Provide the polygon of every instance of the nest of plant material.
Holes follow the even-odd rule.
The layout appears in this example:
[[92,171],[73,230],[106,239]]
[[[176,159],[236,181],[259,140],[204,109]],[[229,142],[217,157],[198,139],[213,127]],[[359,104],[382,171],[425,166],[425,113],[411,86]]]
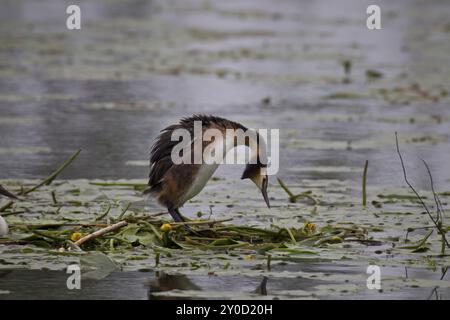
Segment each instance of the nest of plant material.
[[[141,216],[131,214],[122,216],[120,220],[113,221],[109,219],[104,221],[57,222],[46,225],[41,223],[34,225],[30,223],[22,225],[15,225],[14,228],[20,230],[27,236],[15,241],[18,243],[57,248],[64,250],[82,249],[87,250],[98,250],[125,249],[138,246],[145,246],[183,249],[195,247],[200,249],[225,250],[241,247],[246,247],[260,250],[286,247],[286,244],[299,244],[307,246],[320,246],[347,241],[356,241],[370,244],[371,240],[367,238],[368,231],[363,228],[353,225],[328,225],[318,229],[315,223],[307,222],[300,228],[282,228],[274,226],[263,228],[229,224],[231,219],[221,220],[191,220],[184,223],[171,222],[151,215]],[[185,225],[189,226],[193,233],[186,229]],[[15,240],[7,240],[2,242],[13,242]]]

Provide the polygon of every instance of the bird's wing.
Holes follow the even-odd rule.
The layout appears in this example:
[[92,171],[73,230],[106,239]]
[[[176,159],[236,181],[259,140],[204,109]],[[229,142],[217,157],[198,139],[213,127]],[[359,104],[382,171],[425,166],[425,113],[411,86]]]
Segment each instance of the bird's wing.
[[150,168],[149,181],[148,183],[149,187],[143,193],[148,193],[159,190],[164,177],[167,172],[174,164],[171,158],[171,154],[173,149],[180,141],[172,141],[171,137],[174,130],[184,128],[179,124],[168,127],[162,130],[151,149],[150,160]]
[[193,115],[193,116],[181,119],[179,123],[170,126],[162,130],[160,133],[151,149],[150,162],[149,187],[143,192],[146,194],[160,190],[165,175],[174,165],[171,158],[172,149],[181,141],[172,141],[171,137],[174,130],[181,129],[188,130],[190,134],[191,140],[186,142],[192,145],[194,142],[194,121],[201,121],[203,128],[217,127],[241,129],[248,130],[240,124],[221,118],[212,116],[200,115]]

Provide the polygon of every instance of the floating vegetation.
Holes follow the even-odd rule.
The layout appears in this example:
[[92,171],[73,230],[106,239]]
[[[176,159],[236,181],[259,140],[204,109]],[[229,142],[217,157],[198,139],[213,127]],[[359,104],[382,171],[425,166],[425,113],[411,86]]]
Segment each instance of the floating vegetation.
[[293,203],[298,202],[296,201],[300,198],[306,198],[312,201],[314,205],[320,204],[318,203],[320,202],[311,195],[311,191],[302,192],[302,193],[294,195],[290,190],[279,177],[277,180],[279,184],[288,195],[289,197],[289,201]]
[[361,99],[367,97],[357,92],[343,91],[339,91],[325,96],[324,98],[327,99]]
[[[406,170],[402,156],[399,147],[397,132],[396,134],[395,132],[397,153],[398,153],[403,171],[404,179],[409,188],[411,189],[418,200],[425,210],[428,216],[435,226],[438,233],[442,237],[441,251],[441,255],[444,256],[446,247],[450,248],[450,244],[446,238],[447,231],[443,225],[444,211],[442,204],[438,195],[435,190],[433,178],[429,167],[426,161],[422,160],[425,166],[429,176],[430,182],[431,190],[433,194],[436,208],[436,217],[430,211],[420,195],[417,191],[408,180]],[[420,245],[416,250],[423,247],[423,242],[424,244],[427,238],[432,234],[433,230],[431,230],[420,244]]]
[[[131,249],[137,246],[150,247],[154,249],[161,248],[215,250],[227,250],[238,248],[269,251],[274,250],[281,250],[287,252],[300,253],[290,246],[300,244],[304,246],[319,247],[327,244],[347,241],[367,240],[367,229],[351,226],[327,225],[318,229],[315,223],[309,222],[305,223],[301,228],[290,228],[274,226],[270,228],[261,228],[235,225],[226,223],[230,219],[222,220],[213,220],[197,219],[182,223],[171,222],[151,215],[137,215],[134,211],[126,215],[125,210],[115,219],[108,219],[105,214],[99,219],[76,221],[64,219],[45,220],[37,220],[15,219],[11,221],[12,238],[0,240],[0,244],[11,243],[11,240],[16,240],[24,245],[28,244],[40,247],[57,249],[63,252],[78,247],[88,251],[110,251]],[[183,223],[193,227],[200,236],[190,234],[182,227]],[[108,224],[108,220],[117,222]],[[315,253],[312,249],[309,253]]]
[[369,70],[366,70],[366,78],[369,80],[374,80],[382,78],[384,76],[382,72],[375,70],[371,69],[367,69]]
[[[87,252],[101,252],[108,255],[114,260],[125,262],[128,268],[141,268],[139,261],[153,261],[147,268],[157,264],[161,268],[161,259],[170,264],[177,263],[170,256],[176,257],[189,250],[189,256],[204,252],[211,258],[221,252],[229,255],[234,251],[237,258],[245,256],[250,252],[258,254],[252,261],[257,261],[263,256],[267,265],[273,270],[275,261],[293,261],[319,259],[341,259],[347,255],[356,243],[365,247],[377,246],[382,247],[392,241],[401,244],[400,236],[393,240],[374,239],[374,234],[383,230],[372,224],[340,222],[333,222],[316,215],[316,221],[310,220],[297,225],[278,223],[261,227],[233,223],[232,218],[218,219],[193,219],[186,222],[201,235],[188,234],[182,223],[172,222],[168,215],[148,213],[130,203],[118,202],[114,199],[114,192],[111,193],[112,198],[101,197],[91,201],[80,211],[69,202],[75,184],[81,189],[80,194],[84,193],[83,187],[92,188],[92,184],[84,182],[56,181],[54,186],[43,186],[3,211],[10,226],[10,234],[0,238],[1,250],[4,254],[9,248],[34,255],[41,251],[40,258],[31,265],[43,266],[42,261],[46,261],[45,253],[62,257],[83,254]],[[104,193],[100,190],[106,183],[111,191],[120,189],[124,195],[138,192],[132,182],[124,187],[121,183],[106,182],[102,184],[96,183],[97,193]],[[400,249],[416,253],[423,252],[423,248],[431,249],[426,240],[420,239],[413,243],[406,241]],[[34,193],[48,194],[47,198],[34,205],[30,202],[31,211],[27,210],[28,202],[25,198]],[[15,260],[28,259],[26,255],[21,258],[2,255],[11,268]],[[47,188],[56,190],[59,196],[57,205],[52,200]],[[24,190],[31,190],[28,186],[24,186]]]
[[[315,254],[313,250],[298,249],[297,245],[316,247],[351,240],[367,241],[367,229],[356,227],[326,225],[319,229],[315,223],[306,222],[301,228],[273,226],[266,228],[227,224],[231,219],[214,220],[206,219],[189,220],[183,223],[171,222],[161,218],[161,214],[144,215],[130,209],[131,201],[115,216],[110,215],[112,205],[108,202],[106,209],[96,217],[80,219],[59,214],[63,205],[73,206],[75,201],[64,200],[64,192],[58,189],[59,200],[56,199],[56,186],[51,190],[49,199],[39,218],[26,218],[27,211],[16,211],[11,200],[0,209],[11,217],[12,236],[0,239],[0,245],[31,245],[56,251],[60,253],[90,251],[113,252],[132,249],[138,246],[149,247],[158,252],[167,248],[174,249],[227,250],[239,248],[266,252],[274,250],[296,254]],[[44,186],[49,186],[61,172],[75,160],[82,150],[78,150],[56,170],[45,179],[31,187],[22,186],[19,194],[23,198]],[[143,187],[142,183],[120,182],[103,182],[88,182],[88,185],[99,188],[110,187],[127,187],[135,190]],[[304,193],[294,196],[279,178],[280,184],[290,196],[291,203],[300,197],[305,197],[319,204],[310,194]],[[182,225],[188,225],[195,228],[196,234],[190,234]],[[66,189],[65,193],[74,194],[74,189]],[[76,195],[83,191],[77,189]],[[65,185],[59,181],[58,186]],[[82,205],[82,201],[77,202]]]
[[365,162],[363,174],[362,185],[362,203],[363,207],[366,207],[367,199],[366,185],[367,181],[367,174],[369,161],[367,159]]
[[412,83],[413,84],[402,86],[396,86],[392,88],[380,88],[376,90],[377,95],[381,96],[381,98],[388,102],[392,104],[401,104],[406,105],[419,102],[438,103],[441,99],[446,99],[448,95],[447,91],[440,86],[434,86],[429,88],[425,88],[424,86],[416,82]]

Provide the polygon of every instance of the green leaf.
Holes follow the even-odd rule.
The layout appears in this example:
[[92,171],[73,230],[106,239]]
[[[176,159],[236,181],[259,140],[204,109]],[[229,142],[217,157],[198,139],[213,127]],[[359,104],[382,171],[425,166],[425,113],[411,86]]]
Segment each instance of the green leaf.
[[113,260],[103,253],[99,252],[89,252],[87,255],[81,256],[80,261],[82,273],[82,278],[87,279],[101,280],[106,277],[113,272],[119,269],[117,265]]

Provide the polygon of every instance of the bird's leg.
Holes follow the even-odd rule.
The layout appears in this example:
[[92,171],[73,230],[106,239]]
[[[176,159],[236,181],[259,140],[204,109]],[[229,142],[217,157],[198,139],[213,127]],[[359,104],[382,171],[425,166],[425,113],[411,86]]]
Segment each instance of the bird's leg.
[[[168,208],[168,210],[175,222],[185,222],[185,220],[181,214],[180,213],[178,209],[179,208],[175,209]],[[191,234],[193,234],[199,236],[200,234],[192,229],[189,225],[183,224],[184,228]]]
[[174,209],[168,208],[168,211],[172,217],[175,222],[185,222],[184,218],[181,215],[178,210],[179,209]]
[[174,210],[176,211],[175,212],[182,218],[183,222],[185,222],[191,220],[187,218],[181,214],[178,208]]

